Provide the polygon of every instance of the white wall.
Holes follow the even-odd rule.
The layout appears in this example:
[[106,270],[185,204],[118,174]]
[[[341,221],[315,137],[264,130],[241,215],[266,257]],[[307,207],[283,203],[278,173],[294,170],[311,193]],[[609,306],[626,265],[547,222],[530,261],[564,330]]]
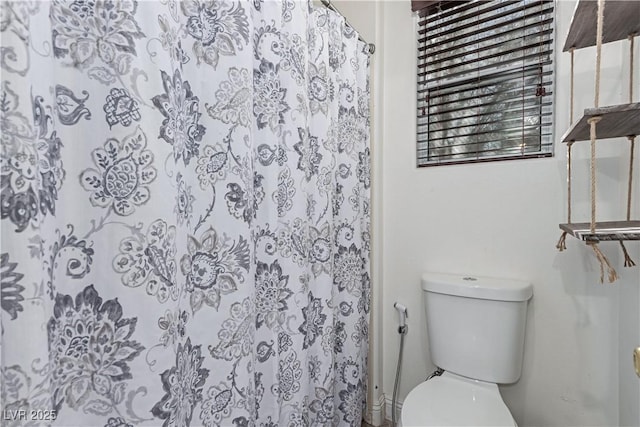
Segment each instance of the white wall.
[[[616,285],[599,284],[599,266],[591,251],[572,237],[567,238],[568,250],[559,254],[554,246],[560,234],[557,224],[566,220],[566,145],[557,142],[555,158],[424,168],[415,168],[415,26],[408,0],[377,2],[341,1],[334,2],[358,30],[377,44],[373,67],[374,137],[372,141],[374,168],[374,315],[372,333],[372,380],[389,399],[392,395],[398,347],[397,320],[392,303],[400,301],[409,307],[410,328],[406,343],[400,393],[400,400],[435,368],[429,361],[419,279],[422,272],[431,271],[510,277],[529,280],[534,284],[534,298],[530,304],[522,379],[514,385],[501,386],[501,392],[520,426],[589,426],[640,425],[640,383],[631,366],[631,350],[640,344],[640,268],[624,269],[618,246],[613,243],[600,245],[621,276]],[[626,140],[609,140],[598,143],[598,219],[621,219],[625,213],[627,154]],[[603,47],[601,106],[626,102],[628,79],[628,44],[621,42]],[[574,145],[573,218],[589,220],[588,143]],[[594,48],[576,51],[576,112],[593,105]],[[556,82],[556,135],[558,140],[569,125],[569,54],[558,52]],[[558,1],[557,30],[560,51],[576,2]],[[640,167],[636,166],[634,216],[640,216]],[[640,265],[640,244],[628,241],[627,248]],[[637,87],[635,100],[640,99]]]

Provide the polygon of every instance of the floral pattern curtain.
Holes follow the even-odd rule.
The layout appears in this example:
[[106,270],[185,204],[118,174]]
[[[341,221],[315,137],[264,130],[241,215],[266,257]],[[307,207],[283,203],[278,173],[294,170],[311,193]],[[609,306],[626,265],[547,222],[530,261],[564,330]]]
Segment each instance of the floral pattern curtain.
[[306,426],[359,425],[365,400],[369,301],[369,117],[368,54],[354,31],[337,14],[309,3],[289,0],[218,1],[53,0],[0,2],[2,151],[0,156],[2,237],[1,262],[0,358],[2,425],[105,426]]

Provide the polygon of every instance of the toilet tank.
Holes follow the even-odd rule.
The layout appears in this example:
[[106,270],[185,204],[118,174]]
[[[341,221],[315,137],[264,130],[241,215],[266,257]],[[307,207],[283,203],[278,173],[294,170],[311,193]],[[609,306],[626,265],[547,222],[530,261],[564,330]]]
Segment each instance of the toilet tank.
[[422,276],[422,285],[426,315],[429,349],[432,362],[437,366],[447,371],[470,378],[488,382],[508,384],[516,382],[521,376],[527,308],[528,301],[532,296],[532,285],[526,281],[434,273],[427,273]]

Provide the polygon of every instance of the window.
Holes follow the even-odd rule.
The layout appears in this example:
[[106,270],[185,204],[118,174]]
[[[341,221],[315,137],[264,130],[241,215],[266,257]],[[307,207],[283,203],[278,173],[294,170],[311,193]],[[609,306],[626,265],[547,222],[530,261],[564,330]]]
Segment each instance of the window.
[[553,64],[554,2],[545,0],[490,1],[448,2],[435,2],[420,12],[418,35],[417,166],[431,166],[456,163],[552,156],[553,91],[554,71]]

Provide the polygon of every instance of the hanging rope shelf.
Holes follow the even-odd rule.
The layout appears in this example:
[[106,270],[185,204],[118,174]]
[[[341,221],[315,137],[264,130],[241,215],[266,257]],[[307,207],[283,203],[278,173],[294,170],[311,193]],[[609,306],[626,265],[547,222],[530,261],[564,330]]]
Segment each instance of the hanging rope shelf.
[[[592,248],[596,257],[600,263],[600,282],[604,282],[605,271],[611,284],[617,279],[617,273],[598,245],[601,241],[619,241],[625,259],[624,266],[629,268],[635,266],[623,242],[629,240],[640,240],[640,220],[631,220],[634,156],[636,135],[640,135],[640,103],[633,103],[634,49],[634,39],[640,32],[640,2],[632,1],[608,1],[605,13],[605,0],[592,1],[586,0],[579,0],[572,21],[564,49],[571,53],[570,118],[572,124],[561,140],[567,144],[567,223],[559,226],[563,231],[556,247],[560,251],[566,250],[566,236],[571,235],[583,241]],[[596,222],[596,142],[601,139],[625,137],[629,143],[630,160],[628,170],[626,220],[620,221]],[[630,62],[629,71],[629,104],[599,107],[600,87],[601,53],[601,44],[624,39],[629,39]],[[591,147],[590,169],[591,187],[591,221],[587,223],[573,223],[571,215],[572,145],[580,141],[590,141]],[[595,93],[594,108],[585,109],[582,117],[574,123],[574,53],[576,49],[596,45]]]

